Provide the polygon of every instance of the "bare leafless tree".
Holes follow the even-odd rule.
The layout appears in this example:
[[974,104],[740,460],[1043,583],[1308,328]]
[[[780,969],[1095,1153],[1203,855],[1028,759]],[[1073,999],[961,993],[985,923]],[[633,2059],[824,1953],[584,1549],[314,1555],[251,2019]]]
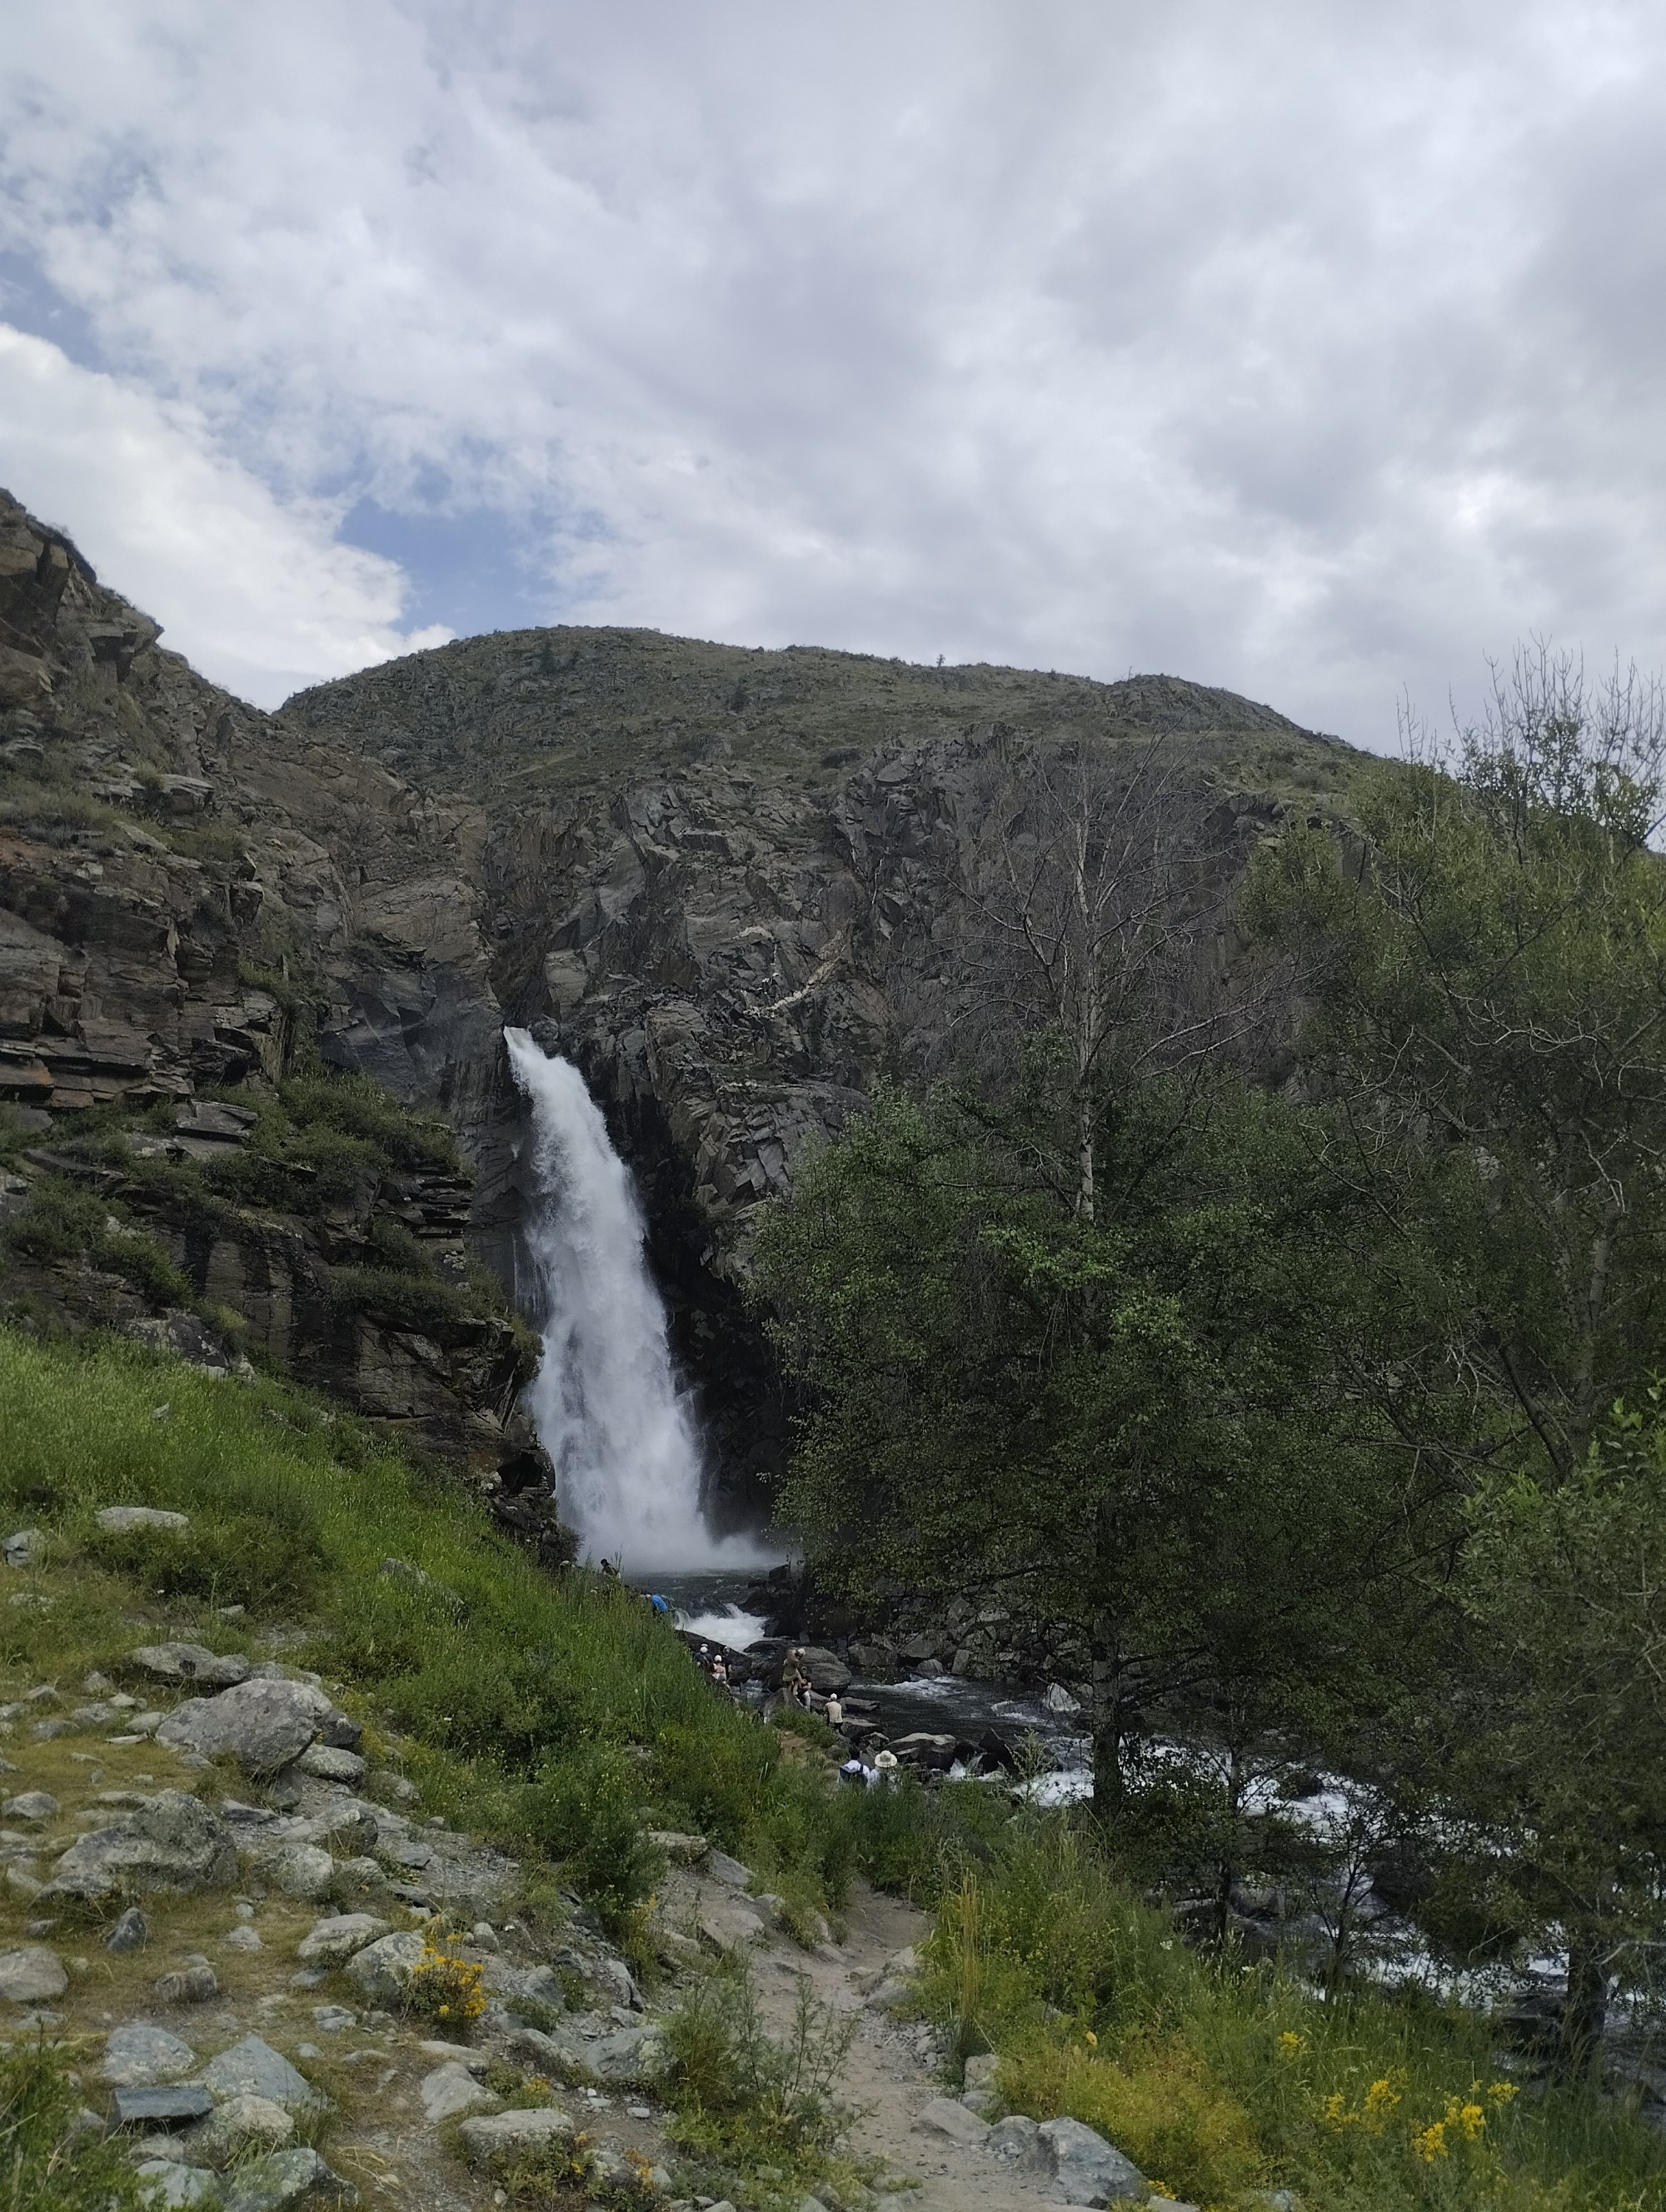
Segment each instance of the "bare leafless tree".
[[971,803],[960,888],[977,988],[958,1023],[959,1046],[988,1070],[1011,1060],[1018,1039],[1047,1030],[1058,1041],[1066,1070],[1073,1146],[1073,1210],[1088,1220],[1096,1212],[1096,1110],[1112,1067],[1122,1082],[1200,1062],[1244,1035],[1260,1016],[1263,994],[1225,988],[1219,952],[1231,879],[1206,826],[1217,805],[1193,749],[1164,736],[1134,747],[1080,739],[1061,746],[997,738]]

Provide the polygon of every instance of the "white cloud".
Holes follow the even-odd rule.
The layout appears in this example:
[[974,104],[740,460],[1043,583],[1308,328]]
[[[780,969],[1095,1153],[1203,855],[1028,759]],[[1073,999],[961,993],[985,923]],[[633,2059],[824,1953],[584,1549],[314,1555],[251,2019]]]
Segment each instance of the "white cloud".
[[[1156,665],[1236,686],[1353,737],[1386,736],[1402,682],[1433,702],[1524,629],[1666,661],[1666,361],[1657,150],[1666,118],[1666,19],[1639,0],[1415,0],[1390,11],[1285,0],[1016,9],[998,0],[860,0],[820,13],[764,0],[373,0],[229,11],[206,0],[61,0],[9,26],[9,91],[0,94],[0,237],[87,325],[88,352],[216,469],[236,467],[318,541],[361,492],[392,508],[494,510],[541,562],[551,617],[627,620],[739,639],[1038,662],[1109,674]],[[333,637],[393,623],[351,612]],[[187,608],[151,597],[179,639]]]
[[445,629],[403,634],[396,628],[405,583],[395,563],[337,541],[335,514],[319,501],[280,500],[246,469],[217,453],[204,425],[189,414],[72,363],[58,348],[0,323],[0,478],[27,507],[69,530],[108,585],[147,610],[168,610],[167,642],[216,681],[262,705],[274,706],[296,687],[447,639]]

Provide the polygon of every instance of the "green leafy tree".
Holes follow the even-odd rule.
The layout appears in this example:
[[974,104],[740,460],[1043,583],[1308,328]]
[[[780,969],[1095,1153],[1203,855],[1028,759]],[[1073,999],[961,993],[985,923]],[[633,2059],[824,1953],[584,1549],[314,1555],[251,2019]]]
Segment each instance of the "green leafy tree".
[[1429,1699],[1420,1717],[1448,1804],[1472,1820],[1468,1863],[1501,1928],[1560,1926],[1571,1954],[1560,2059],[1577,2071],[1595,2051],[1614,1974],[1627,1948],[1663,1923],[1655,1849],[1663,1809],[1648,1770],[1659,1736],[1651,1609],[1658,1546],[1658,1472],[1603,1425],[1616,1400],[1638,1401],[1657,1360],[1666,1308],[1666,869],[1657,854],[1666,707],[1659,684],[1619,674],[1591,686],[1577,662],[1536,647],[1497,674],[1488,716],[1441,754],[1426,744],[1377,777],[1363,799],[1358,845],[1299,829],[1286,836],[1259,868],[1250,911],[1268,936],[1304,956],[1310,1012],[1299,1044],[1308,1092],[1327,1101],[1325,1163],[1375,1213],[1381,1277],[1404,1281],[1401,1336],[1361,1333],[1353,1352],[1359,1392],[1468,1510],[1467,1542],[1453,1547],[1455,1613],[1444,1711]]
[[1307,1083],[1337,1103],[1329,1164],[1377,1212],[1382,1247],[1413,1272],[1426,1326],[1416,1360],[1360,1350],[1382,1403],[1411,1443],[1481,1465],[1528,1437],[1561,1474],[1579,1466],[1604,1407],[1639,1384],[1657,1353],[1666,1311],[1666,873],[1648,841],[1657,817],[1666,714],[1659,688],[1629,678],[1590,689],[1576,664],[1538,652],[1496,680],[1491,714],[1447,756],[1386,767],[1365,791],[1358,848],[1304,828],[1287,833],[1260,870],[1250,909],[1266,934],[1305,955],[1311,1012],[1301,1042]]
[[774,1212],[759,1238],[760,1279],[806,1405],[784,1506],[824,1569],[855,1590],[1003,1589],[1036,1614],[1075,1625],[1090,1653],[1096,1802],[1108,1818],[1126,1814],[1141,1727],[1154,1701],[1183,1693],[1207,1705],[1225,1741],[1263,1741],[1366,1661],[1372,1640],[1356,1614],[1360,1589],[1394,1575],[1408,1520],[1398,1462],[1372,1419],[1341,1396],[1322,1316],[1353,1297],[1347,1194],[1315,1178],[1296,1112],[1226,1078],[1152,1078],[1104,1100],[1096,1121],[1098,1198],[1092,1216],[1061,1208],[1014,1107],[1000,1115],[942,1092],[925,1105],[891,1092],[801,1169],[793,1200]]
[[1569,1954],[1568,1996],[1560,2023],[1559,2063],[1571,2075],[1590,2068],[1616,1979],[1659,2002],[1653,1962],[1666,1902],[1666,1405],[1657,1385],[1642,1410],[1617,1408],[1577,1468],[1563,1477],[1542,1469],[1488,1477],[1468,1504],[1471,1534],[1462,1588],[1479,1662],[1450,1777],[1474,1830],[1468,1860],[1499,1924],[1562,1936]]

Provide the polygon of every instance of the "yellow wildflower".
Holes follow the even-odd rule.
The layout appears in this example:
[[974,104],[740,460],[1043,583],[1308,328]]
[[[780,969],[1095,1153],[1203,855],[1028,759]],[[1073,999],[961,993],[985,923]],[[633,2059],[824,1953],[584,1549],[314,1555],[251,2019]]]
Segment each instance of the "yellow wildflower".
[[1417,2154],[1427,2163],[1432,2165],[1450,2155],[1445,2138],[1445,2121],[1436,2121],[1413,2137],[1413,2146]]
[[1304,2046],[1305,2038],[1294,2031],[1286,2030],[1280,2033],[1278,2040],[1280,2053],[1286,2057],[1294,2057]]
[[1370,2085],[1365,2100],[1363,2118],[1372,2132],[1380,2132],[1385,2121],[1402,2101],[1401,2094],[1389,2077],[1380,2077]]
[[1487,2099],[1497,2106],[1503,2107],[1519,2094],[1518,2085],[1505,2081],[1497,2081],[1491,2084],[1487,2092]]

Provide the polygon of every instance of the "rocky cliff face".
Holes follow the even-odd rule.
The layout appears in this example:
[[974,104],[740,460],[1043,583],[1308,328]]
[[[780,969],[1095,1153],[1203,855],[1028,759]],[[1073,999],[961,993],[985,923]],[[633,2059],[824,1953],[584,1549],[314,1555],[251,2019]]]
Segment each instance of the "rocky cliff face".
[[[732,1480],[776,1459],[780,1422],[765,1353],[740,1302],[749,1215],[786,1182],[807,1132],[835,1129],[879,1073],[927,1054],[971,990],[956,893],[994,732],[1075,735],[1110,746],[1184,731],[1219,792],[1218,839],[1225,860],[1292,805],[1329,805],[1345,788],[1357,756],[1233,696],[1159,678],[1113,685],[991,668],[930,670],[823,651],[750,652],[627,631],[553,629],[477,638],[299,695],[270,718],[221,693],[158,645],[155,626],[98,585],[71,545],[3,501],[0,521],[0,1091],[57,1121],[102,1102],[187,1102],[204,1086],[275,1076],[284,1065],[297,1001],[328,1065],[370,1073],[398,1097],[447,1115],[476,1167],[469,1237],[508,1281],[514,1278],[525,1128],[500,1043],[506,1017],[579,1061],[641,1182],[682,1360],[698,1380]],[[233,1304],[256,1303],[243,1260],[216,1275]]]
[[[54,1325],[97,1321],[167,1340],[211,1364],[255,1352],[446,1457],[485,1467],[527,1443],[514,1407],[526,1359],[507,1315],[468,1295],[465,1241],[472,1176],[444,1158],[450,1144],[393,1150],[302,1127],[265,1100],[321,1047],[336,1065],[387,1070],[403,1097],[462,1108],[457,1086],[489,1079],[497,1029],[480,936],[461,881],[479,844],[476,811],[428,801],[369,761],[319,757],[157,647],[157,627],[100,586],[71,544],[0,496],[0,1100],[10,1107],[0,1213],[9,1218],[0,1302]],[[391,854],[374,885],[347,877],[319,830],[383,822]],[[444,1006],[445,1062],[423,1060],[423,1023]],[[262,1110],[212,1104],[203,1095],[240,1086]],[[83,1200],[121,1212],[89,1230]],[[380,1247],[401,1233],[409,1241],[391,1268]]]

